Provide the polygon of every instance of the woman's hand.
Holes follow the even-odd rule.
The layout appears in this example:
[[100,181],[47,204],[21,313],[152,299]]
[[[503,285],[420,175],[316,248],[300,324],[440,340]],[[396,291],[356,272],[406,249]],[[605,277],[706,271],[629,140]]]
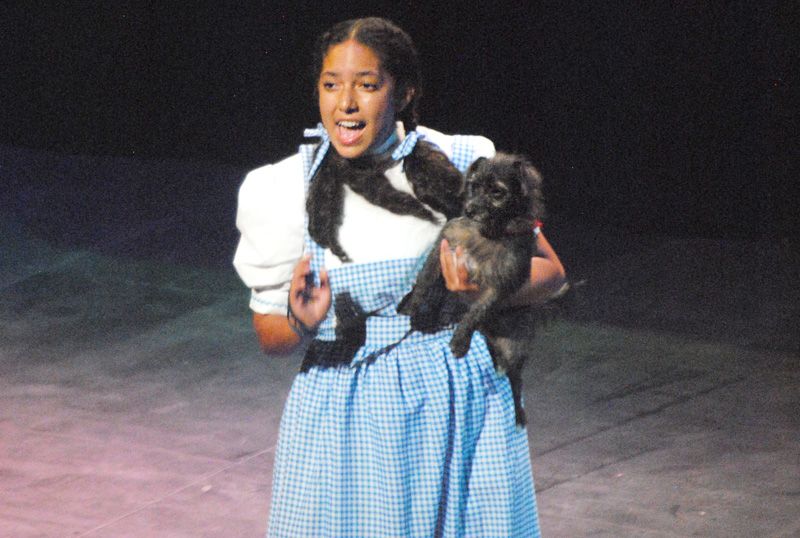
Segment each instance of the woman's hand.
[[324,269],[320,273],[320,286],[314,286],[313,281],[309,255],[304,255],[295,267],[290,285],[289,304],[292,315],[307,328],[316,328],[326,316],[331,304],[331,291],[327,273]]
[[310,329],[316,328],[326,315],[331,303],[331,293],[327,273],[323,270],[320,275],[320,287],[314,286],[308,282],[311,281],[310,257],[304,256],[295,267],[290,284],[289,300],[294,317],[276,314],[264,314],[254,313],[253,324],[262,349],[265,353],[281,355],[291,353],[301,342],[301,335],[303,331],[299,323]]
[[463,250],[460,245],[453,251],[450,247],[449,242],[444,238],[440,244],[440,264],[442,269],[442,273],[447,289],[452,292],[463,293],[467,295],[471,295],[478,291],[479,287],[474,283],[469,281],[469,274],[463,258]]
[[[531,268],[529,281],[510,299],[509,305],[538,304],[543,303],[563,292],[567,282],[564,268],[558,256],[542,233],[536,238],[536,254],[531,260]],[[469,280],[469,274],[464,260],[463,251],[460,246],[453,251],[445,238],[440,245],[440,264],[447,289],[469,299],[474,298],[479,290],[479,286]]]

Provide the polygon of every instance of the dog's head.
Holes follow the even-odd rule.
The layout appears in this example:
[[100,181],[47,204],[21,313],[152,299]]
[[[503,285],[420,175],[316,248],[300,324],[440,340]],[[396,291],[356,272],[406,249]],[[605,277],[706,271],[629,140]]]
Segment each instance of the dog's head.
[[542,178],[538,171],[522,156],[499,153],[494,158],[480,158],[471,165],[466,174],[466,185],[465,216],[479,223],[483,234],[489,237],[506,234],[527,233],[531,230],[535,221],[543,217],[543,205],[541,188]]

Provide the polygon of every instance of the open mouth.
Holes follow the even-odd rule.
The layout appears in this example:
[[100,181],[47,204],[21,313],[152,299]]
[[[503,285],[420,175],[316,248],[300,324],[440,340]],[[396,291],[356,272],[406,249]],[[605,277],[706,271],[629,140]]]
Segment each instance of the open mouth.
[[343,120],[336,123],[336,125],[342,128],[350,130],[361,130],[366,126],[366,122],[364,121]]
[[366,121],[346,120],[336,122],[337,130],[337,134],[339,139],[343,145],[351,145],[358,142],[366,126]]

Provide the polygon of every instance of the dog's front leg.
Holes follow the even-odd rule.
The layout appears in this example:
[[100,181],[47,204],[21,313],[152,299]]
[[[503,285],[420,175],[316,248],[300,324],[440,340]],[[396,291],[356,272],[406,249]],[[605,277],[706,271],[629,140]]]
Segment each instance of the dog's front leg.
[[432,332],[438,329],[439,315],[444,303],[445,297],[447,292],[441,270],[438,250],[434,249],[428,256],[423,267],[420,271],[413,289],[397,308],[399,313],[411,316],[411,327],[422,332]]
[[468,351],[470,346],[472,334],[483,323],[492,307],[497,303],[498,297],[497,291],[493,288],[482,290],[479,296],[470,306],[467,312],[456,328],[450,343],[451,350],[456,357],[463,357]]

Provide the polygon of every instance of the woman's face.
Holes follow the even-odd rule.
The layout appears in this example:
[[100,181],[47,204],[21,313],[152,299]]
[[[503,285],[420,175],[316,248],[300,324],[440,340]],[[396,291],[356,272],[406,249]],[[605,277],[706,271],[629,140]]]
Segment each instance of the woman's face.
[[321,120],[335,149],[342,157],[351,159],[361,156],[384,141],[395,128],[394,80],[382,67],[379,59],[372,49],[352,39],[330,47],[324,59],[318,83],[319,104]]

